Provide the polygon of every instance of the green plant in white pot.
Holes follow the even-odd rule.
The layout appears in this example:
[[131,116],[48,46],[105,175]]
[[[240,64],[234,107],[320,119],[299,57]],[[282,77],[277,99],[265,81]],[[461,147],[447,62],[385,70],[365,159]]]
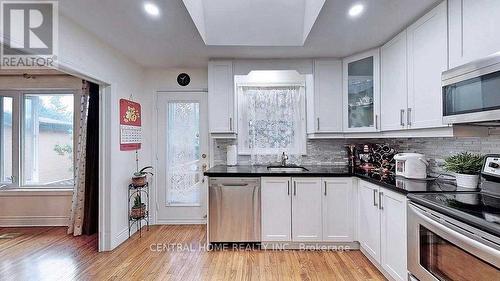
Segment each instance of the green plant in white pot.
[[479,174],[481,170],[483,163],[484,158],[482,155],[469,153],[470,152],[463,152],[446,158],[444,164],[445,170],[451,172],[455,173],[457,184],[457,186],[468,188],[477,188],[479,181]]

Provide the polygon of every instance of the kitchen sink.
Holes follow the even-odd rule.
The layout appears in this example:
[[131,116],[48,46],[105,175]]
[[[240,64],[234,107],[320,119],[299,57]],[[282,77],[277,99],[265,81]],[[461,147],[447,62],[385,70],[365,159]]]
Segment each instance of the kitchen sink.
[[275,172],[304,172],[308,171],[308,169],[304,167],[296,166],[268,166],[267,169],[268,171]]

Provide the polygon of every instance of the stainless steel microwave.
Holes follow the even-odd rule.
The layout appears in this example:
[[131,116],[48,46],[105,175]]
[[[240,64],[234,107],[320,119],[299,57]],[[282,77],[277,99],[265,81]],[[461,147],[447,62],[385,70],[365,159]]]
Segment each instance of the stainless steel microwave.
[[442,73],[443,116],[443,124],[467,123],[500,122],[500,51],[485,58],[451,69]]

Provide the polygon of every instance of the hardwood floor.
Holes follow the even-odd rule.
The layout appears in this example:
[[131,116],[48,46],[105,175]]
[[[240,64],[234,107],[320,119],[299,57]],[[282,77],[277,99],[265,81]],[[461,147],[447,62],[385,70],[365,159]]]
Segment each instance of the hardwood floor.
[[371,280],[385,280],[381,273],[358,251],[339,252],[325,251],[265,251],[261,250],[205,251],[199,248],[205,241],[205,227],[197,225],[152,226],[149,232],[143,232],[143,238],[135,235],[112,252],[98,253],[96,249],[96,236],[73,237],[66,235],[66,228],[60,227],[16,228],[0,228],[0,237],[6,233],[21,233],[17,237],[9,239],[0,239],[0,280],[185,280]]

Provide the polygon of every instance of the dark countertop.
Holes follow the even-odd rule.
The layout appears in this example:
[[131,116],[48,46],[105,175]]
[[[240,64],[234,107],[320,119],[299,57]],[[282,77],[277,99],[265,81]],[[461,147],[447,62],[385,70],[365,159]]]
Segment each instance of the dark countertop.
[[260,166],[242,165],[234,166],[218,165],[204,172],[204,176],[215,177],[353,177],[353,176],[366,181],[403,194],[414,193],[437,192],[471,191],[467,189],[462,190],[456,187],[454,181],[447,181],[431,179],[423,180],[414,180],[391,176],[382,179],[378,174],[351,173],[349,167],[345,166],[326,165],[308,166],[303,166],[310,171],[298,172],[283,172],[269,171],[266,166]]
[[313,166],[302,166],[309,170],[308,171],[298,172],[283,172],[269,171],[266,166],[241,165],[235,166],[217,165],[208,170],[204,174],[205,176],[214,177],[340,177],[351,176],[348,166],[321,165]]

